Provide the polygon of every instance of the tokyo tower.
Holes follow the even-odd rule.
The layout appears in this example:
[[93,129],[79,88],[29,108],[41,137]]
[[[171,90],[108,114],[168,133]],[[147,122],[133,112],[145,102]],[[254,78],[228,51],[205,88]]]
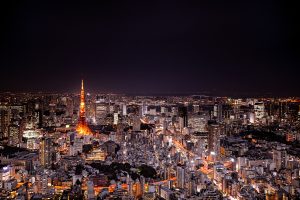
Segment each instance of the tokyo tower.
[[80,96],[80,109],[79,118],[76,130],[79,134],[84,135],[92,135],[92,131],[91,130],[88,126],[86,121],[85,110],[85,98],[84,87],[84,83],[82,79],[81,91]]

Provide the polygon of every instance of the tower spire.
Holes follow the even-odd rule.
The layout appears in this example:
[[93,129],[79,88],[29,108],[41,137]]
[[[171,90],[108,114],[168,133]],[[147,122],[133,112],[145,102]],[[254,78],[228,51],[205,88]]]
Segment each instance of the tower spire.
[[78,133],[85,135],[93,134],[92,133],[92,132],[88,126],[86,122],[85,109],[85,96],[84,87],[84,83],[83,78],[81,84],[80,101],[79,119],[78,122],[77,129],[76,129]]

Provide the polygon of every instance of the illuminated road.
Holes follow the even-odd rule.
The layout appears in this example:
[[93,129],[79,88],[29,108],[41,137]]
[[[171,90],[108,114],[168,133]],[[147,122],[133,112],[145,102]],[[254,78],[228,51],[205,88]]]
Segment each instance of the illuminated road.
[[191,156],[196,157],[197,155],[191,151],[187,150],[181,143],[176,140],[173,139],[173,144],[176,145],[174,146],[187,154],[189,154]]
[[[175,147],[188,154],[193,157],[197,157],[197,155],[191,151],[187,150],[181,143],[176,140],[173,140],[173,143]],[[208,169],[207,166],[208,166],[207,161],[208,160],[203,160],[203,159],[201,160],[205,163],[205,167],[201,167],[201,168],[197,170],[199,171],[206,175],[208,175],[212,173],[212,169]]]

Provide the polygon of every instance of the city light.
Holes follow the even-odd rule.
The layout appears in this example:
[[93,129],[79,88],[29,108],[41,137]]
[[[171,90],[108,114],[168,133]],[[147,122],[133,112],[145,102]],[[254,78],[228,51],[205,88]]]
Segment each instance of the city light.
[[0,61],[1,72],[0,85],[0,199],[23,200],[107,200],[112,199],[137,200],[300,200],[300,92],[299,88],[300,56],[299,7],[292,1],[238,1],[211,2],[169,1],[121,1],[69,2],[61,1],[57,4],[43,1],[3,1],[1,21],[2,31]]

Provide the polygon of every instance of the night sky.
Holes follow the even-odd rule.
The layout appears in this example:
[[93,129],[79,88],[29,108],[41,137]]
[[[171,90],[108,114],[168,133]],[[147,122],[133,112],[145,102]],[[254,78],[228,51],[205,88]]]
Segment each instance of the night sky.
[[170,1],[112,1],[106,0],[93,3],[77,4],[45,3],[45,1],[13,1],[8,5],[0,4],[1,10],[0,68],[0,91],[49,91],[74,92],[80,90],[80,79],[84,77],[87,90],[93,92],[109,92],[133,94],[178,94],[207,93],[217,95],[300,95],[299,69],[300,37],[298,7],[289,2],[275,4],[275,1],[225,1],[221,4],[216,1],[208,1],[200,5],[185,1],[180,2]]

